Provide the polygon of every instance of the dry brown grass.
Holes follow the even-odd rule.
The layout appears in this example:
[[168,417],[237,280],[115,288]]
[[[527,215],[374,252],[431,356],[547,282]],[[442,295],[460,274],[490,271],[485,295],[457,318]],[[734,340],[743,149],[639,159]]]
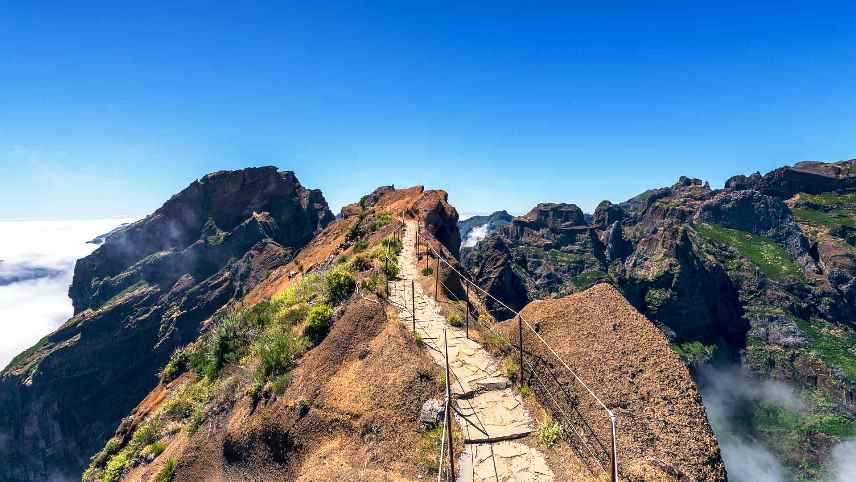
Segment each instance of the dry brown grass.
[[[559,299],[536,301],[525,306],[522,316],[532,324],[538,323],[543,337],[613,411],[618,418],[618,436],[620,471],[624,480],[671,480],[718,481],[726,479],[725,469],[720,457],[718,444],[708,424],[699,392],[686,367],[672,350],[662,333],[648,320],[631,306],[615,288],[606,284],[599,284],[583,292]],[[580,395],[578,409],[604,443],[609,441],[609,420],[588,395]],[[547,360],[553,360],[533,333],[524,331],[524,346]],[[512,319],[499,325],[506,334],[516,340],[517,324]]]

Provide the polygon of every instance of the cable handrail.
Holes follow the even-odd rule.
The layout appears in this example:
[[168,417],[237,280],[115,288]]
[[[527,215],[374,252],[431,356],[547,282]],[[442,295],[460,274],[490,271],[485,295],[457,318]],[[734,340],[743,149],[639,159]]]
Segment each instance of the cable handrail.
[[[504,308],[519,317],[523,322],[550,351],[588,392],[610,416],[615,416],[612,412],[580,377],[576,373],[544,339],[519,312],[509,307],[501,301],[464,276],[429,244],[428,247],[439,259],[462,279],[494,301],[498,303]],[[443,285],[446,289],[450,290],[444,283]]]
[[[516,316],[521,324],[525,325],[585,390],[607,414],[610,420],[611,436],[611,446],[610,474],[613,481],[617,481],[618,471],[616,425],[616,416],[585,382],[556,351],[521,314],[520,312],[511,308],[506,304],[492,295],[462,273],[449,262],[444,255],[435,250],[431,243],[426,241],[425,245],[438,261],[437,267],[439,268],[439,261],[441,261],[462,280],[472,286],[479,292]],[[435,273],[436,282],[440,284],[457,299],[451,289],[439,280],[439,273]],[[522,337],[521,333],[520,349],[521,365],[523,360]],[[496,333],[492,326],[487,326],[492,332]],[[417,248],[420,241],[417,235]],[[596,456],[597,463],[603,468]],[[591,447],[586,447],[591,453]]]
[[[468,417],[464,415],[450,403],[445,405],[449,407],[463,419],[468,422],[465,427],[468,432],[471,426],[486,437],[491,438],[484,423],[473,406],[471,400],[465,399],[464,401],[469,407],[476,420],[476,424]],[[406,303],[400,304],[389,298],[387,300],[390,304],[411,315],[415,321],[415,313],[408,308]],[[460,389],[463,394],[465,389],[459,377],[450,367],[449,371],[450,377]],[[440,354],[448,365],[449,362],[448,358],[444,352],[426,343],[425,345],[430,349]],[[438,481],[443,468],[443,449],[441,443],[441,451],[438,472]],[[426,335],[426,339],[432,338],[425,328],[414,323],[415,328],[422,331]],[[406,285],[402,285],[403,298],[406,300]],[[497,469],[495,460],[493,460],[494,472],[498,479]],[[495,457],[492,445],[490,445],[491,459]],[[445,441],[445,418],[444,418],[443,439]],[[444,417],[451,415],[450,413],[446,413]],[[474,470],[476,464],[472,464]],[[448,380],[451,385],[452,380]],[[449,393],[447,397],[452,396]]]

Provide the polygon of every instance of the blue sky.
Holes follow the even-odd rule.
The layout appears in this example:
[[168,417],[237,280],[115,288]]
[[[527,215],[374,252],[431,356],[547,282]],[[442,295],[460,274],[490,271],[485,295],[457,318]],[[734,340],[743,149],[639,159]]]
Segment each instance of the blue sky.
[[321,188],[334,210],[382,184],[424,185],[446,189],[460,212],[483,212],[502,208],[521,213],[540,201],[571,201],[590,211],[601,199],[623,200],[648,188],[671,184],[680,174],[700,177],[719,187],[729,175],[768,170],[800,159],[839,160],[856,156],[856,30],[852,29],[856,6],[814,2],[563,2],[433,2],[420,5],[409,2],[297,2],[211,3],[161,2],[160,6],[129,7],[120,2],[51,3],[34,8],[34,2],[2,2],[0,34],[0,219],[86,218],[145,215],[194,179],[209,171],[270,164],[295,171],[305,186]]

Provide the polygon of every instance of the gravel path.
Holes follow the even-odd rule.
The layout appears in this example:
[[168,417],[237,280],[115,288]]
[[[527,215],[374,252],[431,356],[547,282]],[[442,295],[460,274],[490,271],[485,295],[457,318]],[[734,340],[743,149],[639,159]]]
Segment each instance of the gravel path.
[[552,482],[554,478],[543,457],[537,450],[514,440],[527,436],[533,431],[534,424],[519,395],[510,388],[510,384],[495,360],[480,344],[466,338],[463,330],[450,326],[432,297],[424,292],[417,281],[420,276],[414,243],[416,223],[408,220],[403,241],[404,247],[399,257],[400,274],[398,278],[390,283],[390,297],[399,310],[399,319],[412,328],[412,306],[415,302],[417,332],[422,338],[430,355],[441,366],[445,367],[444,352],[444,329],[447,335],[454,403],[465,417],[455,416],[464,436],[465,450],[459,457],[459,482],[500,482],[515,481]]

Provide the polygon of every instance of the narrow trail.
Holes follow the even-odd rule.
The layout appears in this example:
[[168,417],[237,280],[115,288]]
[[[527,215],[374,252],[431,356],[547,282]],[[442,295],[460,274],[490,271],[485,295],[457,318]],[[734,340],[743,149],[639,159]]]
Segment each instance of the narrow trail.
[[466,338],[464,330],[450,326],[434,299],[424,292],[418,281],[420,274],[414,245],[416,226],[414,221],[407,221],[403,242],[403,249],[399,257],[400,277],[390,283],[390,297],[399,311],[400,320],[412,328],[412,307],[414,299],[417,331],[422,338],[431,357],[440,365],[445,367],[444,348],[444,329],[448,340],[448,350],[450,364],[453,402],[464,417],[455,416],[464,436],[465,450],[458,459],[459,482],[507,482],[512,481],[553,482],[554,476],[540,452],[516,440],[528,435],[534,430],[534,424],[519,394],[511,389],[511,385],[493,357],[479,344]]

